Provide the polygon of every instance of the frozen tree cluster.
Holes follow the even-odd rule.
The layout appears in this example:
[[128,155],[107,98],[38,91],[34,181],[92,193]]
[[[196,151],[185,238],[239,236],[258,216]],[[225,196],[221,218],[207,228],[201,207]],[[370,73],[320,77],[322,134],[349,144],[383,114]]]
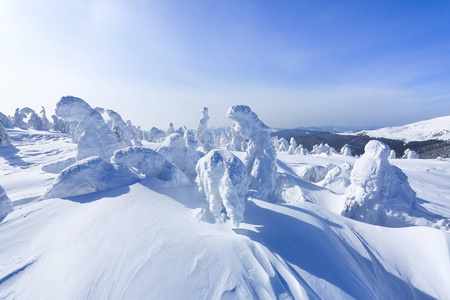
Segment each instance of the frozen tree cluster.
[[196,168],[198,174],[196,181],[199,187],[199,191],[202,193],[209,203],[209,208],[212,214],[218,219],[223,219],[222,214],[225,213],[231,220],[234,225],[238,226],[244,219],[246,195],[249,188],[247,172],[247,168],[241,160],[229,151],[221,149],[216,149],[211,151],[205,156],[198,161]]
[[389,147],[383,143],[372,139],[365,147],[365,152],[355,163],[350,176],[351,185],[347,189],[345,195],[346,199],[344,208],[342,214],[351,218],[369,223],[378,225],[395,226],[395,223],[407,213],[415,202],[416,194],[409,185],[407,176],[397,167],[390,164],[388,159],[390,152]]
[[351,145],[345,144],[341,149],[340,153],[345,156],[352,156],[352,154],[350,146]]
[[0,119],[0,146],[7,146],[11,145],[11,143],[9,135],[6,130],[6,129],[3,124],[4,124]]
[[281,193],[281,189],[278,183],[278,177],[276,163],[276,151],[272,139],[269,134],[269,129],[248,106],[242,105],[236,105],[229,108],[227,113],[227,117],[234,121],[237,129],[244,138],[248,139],[248,144],[244,159],[245,164],[249,178],[249,188],[253,193],[253,197],[268,201],[277,201]]

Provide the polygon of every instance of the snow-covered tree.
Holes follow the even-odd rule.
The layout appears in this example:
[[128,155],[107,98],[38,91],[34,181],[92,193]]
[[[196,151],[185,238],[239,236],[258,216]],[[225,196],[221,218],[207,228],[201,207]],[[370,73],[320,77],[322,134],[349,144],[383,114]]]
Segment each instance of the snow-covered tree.
[[396,154],[395,150],[392,149],[390,150],[389,159],[396,159]]
[[296,151],[297,143],[293,137],[291,137],[290,141],[289,150],[288,148],[288,153],[292,155],[292,154],[296,154]]
[[278,184],[278,176],[276,166],[276,151],[269,133],[269,129],[248,106],[242,105],[236,105],[229,108],[227,114],[228,118],[232,119],[243,137],[249,140],[247,149],[244,158],[244,162],[246,166],[249,179],[249,187],[253,192],[253,197],[268,201],[276,201],[280,198],[281,190]]
[[10,118],[2,113],[0,113],[0,122],[2,122],[4,127],[7,128],[13,128],[14,126],[13,122],[10,119]]
[[185,170],[190,170],[191,174],[189,174],[192,178],[195,175],[193,171],[195,168],[198,161],[203,155],[203,153],[199,151],[197,151],[198,147],[198,142],[196,138],[196,134],[194,130],[186,129],[183,136],[187,150],[186,151]]
[[39,130],[43,130],[43,124],[41,118],[36,114],[34,110],[28,107],[27,107],[20,109],[20,114],[23,115],[25,115],[25,117],[28,121],[26,127],[32,129]]
[[80,160],[92,156],[99,156],[109,160],[115,150],[119,149],[120,146],[116,136],[107,126],[101,114],[93,109],[82,99],[70,96],[66,96],[61,98],[56,107],[56,115],[68,121],[75,121],[75,123],[83,123],[84,132],[80,137],[78,144],[78,150],[77,159]]
[[341,149],[340,153],[345,156],[352,156],[352,154],[350,146],[351,145],[345,144]]
[[6,130],[4,126],[2,121],[0,121],[0,146],[6,146],[11,145],[11,143],[9,135]]
[[284,138],[280,138],[282,139],[279,139],[279,145],[278,152],[284,152],[288,151],[289,145],[288,141]]
[[328,154],[329,151],[331,147],[327,144],[322,144],[322,143],[319,145],[314,145],[313,148],[312,153],[315,154],[321,154],[323,153]]
[[240,136],[238,130],[233,126],[232,130],[231,131],[231,141],[226,145],[226,149],[230,151],[242,151],[242,145],[240,140]]
[[132,140],[134,136],[132,130],[126,123],[118,113],[112,110],[105,110],[105,112],[109,118],[109,119],[106,123],[110,130],[115,134],[121,148],[132,146]]
[[220,147],[225,148],[228,143],[228,138],[226,134],[226,131],[225,131],[223,132],[222,133],[220,139]]
[[10,213],[14,210],[13,207],[12,203],[8,196],[7,195],[5,190],[0,186],[0,221]]
[[65,124],[64,120],[63,120],[59,118],[55,115],[52,115],[51,117],[53,121],[53,128],[54,130],[62,133],[66,133],[65,128],[66,127]]
[[273,136],[272,138],[273,144],[276,150],[278,151],[280,145],[279,142],[279,138],[277,136]]
[[166,137],[166,132],[162,130],[155,127],[152,127],[149,132],[147,136],[147,141],[152,142],[158,142],[165,137]]
[[211,133],[208,129],[208,123],[209,117],[208,112],[208,108],[204,107],[201,113],[202,113],[202,117],[199,122],[198,128],[196,136],[198,143],[201,149],[205,154],[214,148],[214,141],[213,137]]
[[45,108],[44,106],[41,106],[40,116],[39,116],[41,120],[42,124],[42,129],[45,130],[50,130],[52,126],[50,125],[52,125],[48,118],[47,119]]
[[335,166],[328,171],[324,179],[317,184],[321,186],[329,189],[335,193],[340,194],[344,194],[347,187],[351,184],[350,180],[350,176],[352,168],[349,163],[345,163],[339,166]]
[[184,137],[177,133],[173,133],[166,137],[166,138],[162,144],[158,147],[156,151],[166,157],[169,161],[177,166],[191,179],[195,178],[196,174],[195,165],[192,159],[193,158],[188,155],[188,151]]
[[309,155],[309,151],[305,148],[304,148],[302,144],[299,144],[296,149],[296,154],[301,155]]
[[217,219],[221,219],[223,210],[225,210],[227,215],[236,227],[244,220],[246,195],[249,187],[246,167],[240,159],[230,152],[222,149],[216,149],[211,151],[198,162],[196,168],[198,174],[196,181],[199,187],[199,191],[202,193],[209,203],[209,208],[211,212]]
[[403,156],[402,155],[402,159],[419,159],[419,154],[412,150],[408,149],[406,149]]
[[13,121],[14,127],[18,127],[24,129],[28,127],[24,121],[24,120],[26,117],[26,115],[21,113],[19,108],[16,108],[15,113],[13,119]]
[[166,136],[168,136],[173,133],[175,133],[175,131],[173,123],[170,123],[168,129],[166,131]]
[[351,184],[347,189],[345,195],[346,199],[344,208],[342,214],[351,218],[373,224],[380,225],[389,225],[395,223],[395,219],[402,219],[413,203],[415,202],[416,194],[409,185],[407,176],[397,167],[390,164],[388,159],[390,150],[386,144],[372,139],[365,147],[365,152],[355,163],[350,178]]

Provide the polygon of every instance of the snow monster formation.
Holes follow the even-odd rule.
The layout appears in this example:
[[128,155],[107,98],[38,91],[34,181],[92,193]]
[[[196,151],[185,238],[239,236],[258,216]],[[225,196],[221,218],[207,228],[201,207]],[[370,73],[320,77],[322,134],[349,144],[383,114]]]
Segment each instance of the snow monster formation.
[[196,181],[198,184],[200,193],[202,193],[209,203],[209,208],[212,214],[218,219],[222,219],[223,209],[236,227],[244,220],[246,194],[248,191],[248,180],[246,167],[241,160],[229,151],[220,149],[216,149],[211,151],[197,162],[196,170],[198,175]]
[[9,198],[6,193],[4,189],[0,186],[0,221],[10,213],[14,210],[13,207],[11,200]]
[[4,126],[2,121],[0,121],[0,146],[7,146],[11,145],[11,143],[9,135],[6,130]]
[[397,167],[390,164],[388,159],[390,152],[389,147],[383,143],[375,140],[368,142],[365,148],[365,152],[355,163],[350,176],[351,185],[346,190],[345,194],[346,200],[342,214],[353,219],[377,225],[391,226],[394,227],[401,226],[402,221],[407,217],[412,205],[415,204],[416,194],[409,185],[407,176]]
[[269,129],[248,106],[242,105],[236,105],[229,108],[227,113],[227,117],[234,121],[237,128],[243,137],[248,139],[248,146],[244,158],[244,163],[247,169],[249,180],[249,187],[251,196],[262,200],[274,202],[280,199],[281,193],[281,189],[278,183],[278,178],[276,162],[276,151],[272,139],[269,134]]
[[77,161],[92,156],[100,156],[108,161],[115,151],[121,147],[116,136],[107,126],[101,114],[97,111],[91,108],[91,106],[82,99],[70,96],[66,96],[61,98],[56,107],[56,115],[68,122],[74,121],[79,123],[78,124],[77,128],[82,128],[84,131],[80,137],[78,144],[78,148]]
[[402,159],[419,159],[419,154],[416,152],[412,150],[408,149],[406,149],[403,156],[402,155]]

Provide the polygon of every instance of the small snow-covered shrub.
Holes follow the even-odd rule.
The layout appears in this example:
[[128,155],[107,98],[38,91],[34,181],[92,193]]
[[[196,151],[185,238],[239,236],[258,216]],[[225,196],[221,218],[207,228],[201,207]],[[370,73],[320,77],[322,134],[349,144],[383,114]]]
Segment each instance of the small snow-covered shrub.
[[43,199],[56,198],[60,198],[80,195],[131,185],[141,180],[140,177],[125,166],[113,164],[98,156],[84,159],[69,167],[63,170],[56,179],[43,197]]
[[403,159],[419,159],[419,154],[412,150],[408,149],[406,149],[402,158]]
[[276,162],[276,151],[272,139],[269,134],[269,129],[248,106],[242,105],[236,105],[229,108],[227,116],[234,121],[236,127],[244,138],[248,138],[248,144],[244,158],[244,163],[247,168],[247,173],[249,177],[249,187],[254,197],[266,201],[276,201],[280,199],[281,195],[281,188],[278,182],[278,176]]
[[350,178],[351,184],[347,189],[345,194],[346,200],[342,214],[351,218],[373,224],[380,225],[394,225],[399,219],[403,219],[405,214],[410,210],[411,205],[415,202],[416,194],[410,187],[407,176],[397,167],[390,164],[388,159],[390,151],[389,147],[383,143],[372,139],[365,147],[365,152],[355,163]]
[[8,196],[7,195],[5,190],[0,186],[0,220],[5,217],[14,210],[13,207],[12,203]]
[[142,147],[128,147],[128,148],[117,150],[111,158],[112,163],[132,167],[143,173],[147,176],[153,176],[163,181],[166,181],[169,185],[176,186],[186,186],[190,184],[190,180],[186,176],[178,167],[170,162],[161,154],[151,149]]
[[390,150],[390,153],[388,158],[391,159],[396,159],[396,154],[395,150],[391,149],[393,150]]
[[248,191],[248,180],[246,168],[243,162],[233,154],[226,150],[216,149],[211,151],[205,156],[198,161],[196,168],[198,174],[196,181],[199,187],[199,191],[203,194],[209,203],[210,212],[219,219],[224,208],[227,215],[236,227],[244,220],[245,204],[245,196]]
[[296,154],[301,155],[308,155],[310,154],[308,150],[305,148],[304,148],[302,144],[299,144],[296,149]]
[[330,147],[330,148],[327,153],[329,156],[334,155],[340,154],[335,150],[335,149],[334,147]]

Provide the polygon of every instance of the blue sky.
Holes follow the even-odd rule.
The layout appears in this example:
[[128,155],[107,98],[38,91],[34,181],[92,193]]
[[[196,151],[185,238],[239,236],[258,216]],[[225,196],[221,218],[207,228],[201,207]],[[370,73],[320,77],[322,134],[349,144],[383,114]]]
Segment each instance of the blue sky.
[[178,126],[196,127],[203,106],[209,107],[212,126],[230,125],[224,114],[232,104],[248,104],[269,126],[282,127],[333,125],[364,127],[397,125],[450,114],[450,1],[231,1],[116,1],[0,0],[0,110],[10,115],[16,107],[29,106],[37,110],[42,104],[52,113],[60,96],[69,95],[81,97],[94,107],[99,106],[116,110],[125,118],[148,129],[152,126],[166,128],[169,121]]

